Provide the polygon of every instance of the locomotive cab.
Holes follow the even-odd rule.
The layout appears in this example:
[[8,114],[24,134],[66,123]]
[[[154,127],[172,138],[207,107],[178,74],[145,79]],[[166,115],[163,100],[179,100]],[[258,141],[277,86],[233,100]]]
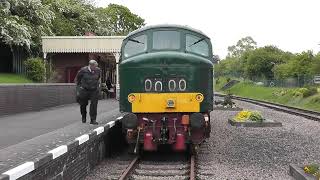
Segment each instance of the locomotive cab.
[[156,151],[159,145],[163,144],[167,144],[171,145],[174,151],[182,151],[186,150],[188,146],[196,146],[209,137],[210,131],[210,114],[213,104],[213,76],[212,49],[210,40],[206,35],[199,31],[185,26],[169,25],[161,25],[142,28],[131,33],[124,39],[121,51],[121,59],[119,67],[120,87],[120,110],[126,113],[122,120],[123,130],[126,135],[128,143],[133,145],[136,152],[141,146],[144,151]]

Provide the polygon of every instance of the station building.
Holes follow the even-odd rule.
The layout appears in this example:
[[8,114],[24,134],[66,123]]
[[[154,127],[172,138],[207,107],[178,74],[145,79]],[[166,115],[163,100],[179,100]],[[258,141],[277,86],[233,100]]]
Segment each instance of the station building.
[[45,61],[51,65],[53,70],[53,76],[52,81],[59,83],[73,83],[76,75],[79,69],[84,66],[88,65],[88,61],[91,59],[95,59],[98,63],[102,71],[102,81],[104,81],[109,77],[113,83],[116,83],[116,71],[117,65],[120,55],[120,51],[122,40],[125,38],[122,36],[48,36],[46,37],[42,37],[42,48]]
[[117,73],[121,47],[122,42],[125,37],[123,36],[46,36],[42,38],[42,45],[43,57],[46,62],[50,65],[53,72],[50,82],[59,83],[73,83],[75,79],[76,74],[81,67],[88,65],[88,61],[92,59],[97,61],[102,71],[101,81],[104,82],[109,78],[110,78],[112,84],[118,87],[118,78]]

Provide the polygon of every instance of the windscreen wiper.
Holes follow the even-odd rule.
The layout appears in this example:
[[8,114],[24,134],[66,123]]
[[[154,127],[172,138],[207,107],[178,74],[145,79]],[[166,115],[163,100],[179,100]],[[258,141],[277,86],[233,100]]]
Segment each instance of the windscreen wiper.
[[192,44],[188,46],[190,47],[206,39],[204,38],[202,38]]
[[134,39],[129,38],[128,40],[136,43],[144,44],[144,43]]

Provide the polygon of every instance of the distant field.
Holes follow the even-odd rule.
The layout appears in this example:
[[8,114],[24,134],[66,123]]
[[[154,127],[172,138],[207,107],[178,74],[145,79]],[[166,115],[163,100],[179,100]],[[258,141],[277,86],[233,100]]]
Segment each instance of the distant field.
[[27,83],[31,83],[33,82],[22,75],[7,73],[0,73],[0,83]]
[[[299,89],[298,88],[294,88],[266,87],[258,86],[251,83],[245,82],[240,82],[234,86],[229,89],[229,92],[235,95],[252,98],[255,99],[278,103],[290,106],[306,109],[318,111],[320,111],[320,97],[319,88],[317,94],[307,97],[303,98],[302,96],[295,96],[295,92]],[[216,90],[220,92],[220,89],[226,82],[225,78],[221,78],[220,83],[216,85]]]

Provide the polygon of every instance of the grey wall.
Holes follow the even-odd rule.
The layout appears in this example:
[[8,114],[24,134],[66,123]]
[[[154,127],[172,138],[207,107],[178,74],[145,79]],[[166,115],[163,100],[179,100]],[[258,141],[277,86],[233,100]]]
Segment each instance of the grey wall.
[[0,116],[30,111],[36,111],[47,108],[67,104],[74,103],[76,102],[75,97],[75,84],[61,83],[55,83],[51,84],[0,84]]

